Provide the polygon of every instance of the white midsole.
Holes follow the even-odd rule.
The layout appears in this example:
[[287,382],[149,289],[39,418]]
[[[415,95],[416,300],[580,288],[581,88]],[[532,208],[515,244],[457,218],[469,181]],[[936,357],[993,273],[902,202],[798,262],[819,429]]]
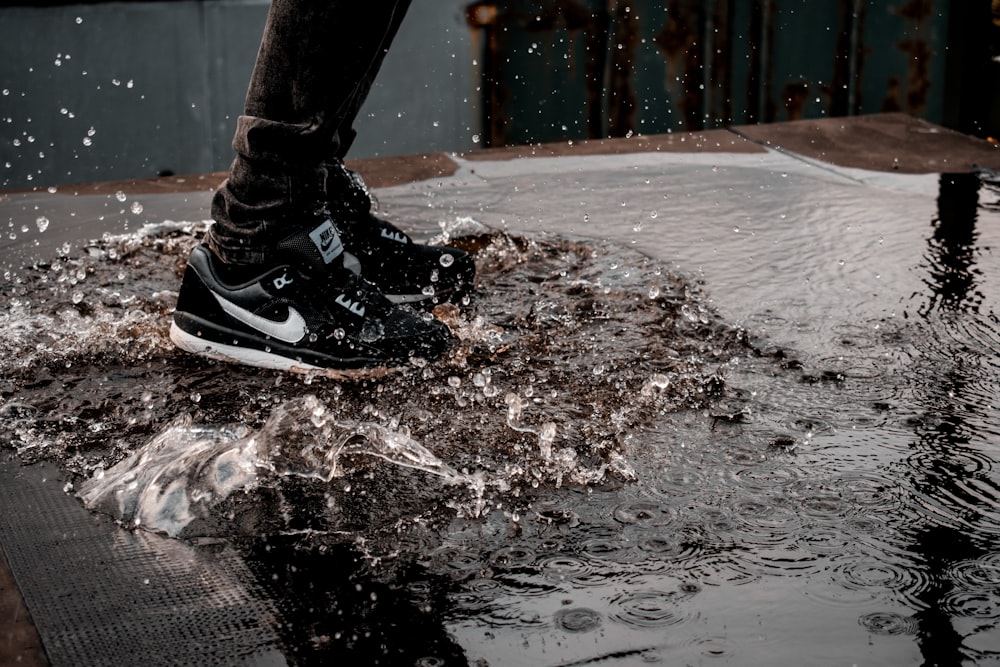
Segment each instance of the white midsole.
[[386,299],[395,304],[402,304],[419,302],[431,298],[430,296],[423,294],[385,294]]
[[352,369],[333,369],[320,367],[264,351],[245,347],[227,345],[206,340],[185,331],[172,322],[169,335],[172,342],[182,350],[210,358],[257,367],[284,371],[315,374],[336,378],[354,379],[385,376],[394,370],[387,367]]

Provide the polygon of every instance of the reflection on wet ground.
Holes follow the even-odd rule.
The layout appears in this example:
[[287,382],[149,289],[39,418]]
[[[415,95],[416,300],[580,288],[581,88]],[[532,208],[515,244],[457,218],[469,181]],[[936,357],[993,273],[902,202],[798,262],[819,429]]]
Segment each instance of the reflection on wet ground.
[[[164,328],[187,250],[204,230],[201,224],[163,224],[126,237],[110,237],[7,276],[3,287],[1,416],[5,443],[26,460],[53,459],[70,472],[83,502],[122,521],[207,545],[219,536],[236,544],[281,617],[276,622],[290,663],[430,665],[700,664],[720,660],[741,664],[987,664],[1000,659],[1000,527],[997,435],[999,270],[991,249],[1000,239],[1000,193],[988,177],[943,176],[932,194],[913,186],[864,182],[868,176],[788,173],[782,169],[731,168],[716,191],[709,187],[720,171],[709,163],[676,172],[639,164],[625,187],[586,170],[547,176],[545,196],[575,210],[550,234],[517,232],[545,216],[535,209],[537,174],[487,173],[494,186],[473,223],[438,202],[460,200],[475,186],[457,181],[431,192],[395,188],[386,199],[395,213],[452,217],[447,233],[476,254],[482,280],[473,303],[438,310],[460,338],[456,355],[373,382],[352,384],[204,362],[171,350]],[[663,201],[700,224],[666,226]],[[696,202],[684,194],[691,181],[702,185]],[[601,218],[599,242],[589,225]]]

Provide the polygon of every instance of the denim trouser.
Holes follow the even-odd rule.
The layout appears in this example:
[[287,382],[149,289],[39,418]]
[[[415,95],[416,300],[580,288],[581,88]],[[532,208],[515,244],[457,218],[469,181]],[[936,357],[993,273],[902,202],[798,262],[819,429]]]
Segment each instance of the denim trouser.
[[239,117],[233,145],[237,154],[228,177],[213,198],[212,215],[215,221],[209,234],[208,243],[224,261],[236,263],[266,263],[269,251],[281,239],[312,218],[312,213],[338,193],[327,191],[326,164],[343,158],[354,138],[353,124],[409,5],[411,0],[273,0],[246,98],[244,115]]

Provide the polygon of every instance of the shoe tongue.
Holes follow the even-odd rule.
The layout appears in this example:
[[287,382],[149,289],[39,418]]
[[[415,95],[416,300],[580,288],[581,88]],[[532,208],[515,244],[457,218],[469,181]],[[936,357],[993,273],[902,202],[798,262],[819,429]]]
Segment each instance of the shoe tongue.
[[311,228],[305,228],[287,237],[278,244],[279,251],[292,262],[313,272],[323,273],[344,268],[344,249],[337,229],[329,218],[322,218],[318,224]]
[[335,212],[340,212],[346,214],[363,215],[372,211],[373,205],[373,199],[371,193],[363,179],[358,173],[350,170],[339,160],[328,165],[327,185],[328,193],[327,205]]

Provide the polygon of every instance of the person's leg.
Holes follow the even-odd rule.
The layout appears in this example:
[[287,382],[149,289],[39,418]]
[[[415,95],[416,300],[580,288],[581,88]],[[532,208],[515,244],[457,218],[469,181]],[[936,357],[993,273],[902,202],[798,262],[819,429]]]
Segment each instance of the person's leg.
[[371,60],[369,74],[344,105],[338,128],[337,140],[329,145],[330,151],[325,160],[326,186],[325,208],[334,216],[347,253],[359,260],[359,270],[391,300],[398,303],[431,304],[444,300],[456,301],[471,289],[476,271],[472,257],[456,248],[418,244],[399,228],[376,214],[372,195],[360,175],[346,167],[344,160],[356,136],[354,123],[366,99],[388,49],[388,44],[395,38],[403,19],[403,12],[396,12],[386,25],[385,48]]
[[246,112],[239,120],[234,144],[237,154],[228,179],[213,201],[214,224],[205,243],[192,250],[179,290],[170,335],[176,346],[193,353],[267,368],[339,374],[406,365],[412,357],[438,357],[450,345],[450,333],[443,324],[396,305],[349,266],[340,226],[326,209],[326,159],[339,151],[340,130],[345,118],[352,117],[369,87],[408,0],[274,0],[247,96]]
[[267,263],[272,249],[299,220],[309,220],[314,210],[326,204],[326,164],[332,156],[341,156],[353,137],[352,125],[411,0],[273,0],[247,95],[244,115],[239,118],[233,146],[237,153],[228,177],[214,198],[212,212],[215,223],[209,236],[209,244],[222,261],[234,263]]

